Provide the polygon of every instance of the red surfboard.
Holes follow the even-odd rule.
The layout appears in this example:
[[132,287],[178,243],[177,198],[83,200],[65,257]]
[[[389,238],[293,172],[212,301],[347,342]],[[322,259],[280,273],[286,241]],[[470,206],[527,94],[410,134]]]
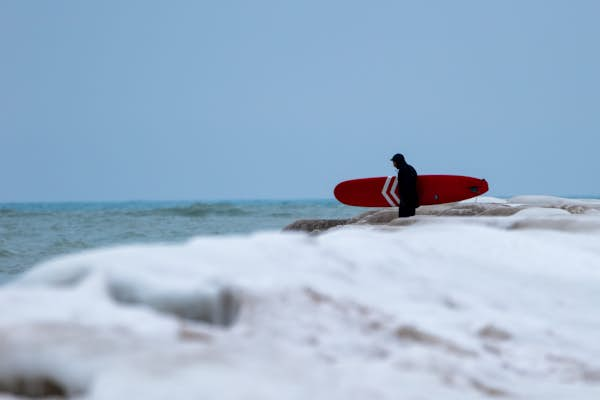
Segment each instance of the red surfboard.
[[[420,205],[431,205],[455,202],[475,197],[488,191],[488,185],[485,179],[453,175],[419,175],[417,179],[417,188]],[[365,207],[394,207],[399,205],[396,176],[357,179],[340,182],[334,189],[334,194],[337,200],[347,205]]]

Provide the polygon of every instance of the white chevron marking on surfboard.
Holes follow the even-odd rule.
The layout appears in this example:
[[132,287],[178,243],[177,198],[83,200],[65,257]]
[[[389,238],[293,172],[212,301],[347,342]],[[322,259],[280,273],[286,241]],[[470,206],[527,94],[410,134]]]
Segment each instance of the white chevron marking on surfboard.
[[390,206],[395,206],[394,202],[393,201],[389,196],[388,194],[388,190],[390,182],[392,179],[392,177],[388,176],[385,183],[383,187],[382,194]]
[[397,179],[394,179],[394,180],[390,193],[392,197],[395,201],[395,204],[393,205],[396,205],[400,203],[400,200],[396,192],[397,185],[398,183]]

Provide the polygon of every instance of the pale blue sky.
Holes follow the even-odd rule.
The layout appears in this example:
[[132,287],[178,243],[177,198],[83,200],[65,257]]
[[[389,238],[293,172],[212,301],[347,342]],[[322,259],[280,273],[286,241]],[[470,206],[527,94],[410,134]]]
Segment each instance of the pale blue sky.
[[600,195],[600,74],[600,1],[256,1],[0,1],[0,201],[171,199],[328,198],[338,180],[395,174],[388,158],[401,151],[420,173],[464,174],[488,179],[492,195],[535,194],[568,195]]

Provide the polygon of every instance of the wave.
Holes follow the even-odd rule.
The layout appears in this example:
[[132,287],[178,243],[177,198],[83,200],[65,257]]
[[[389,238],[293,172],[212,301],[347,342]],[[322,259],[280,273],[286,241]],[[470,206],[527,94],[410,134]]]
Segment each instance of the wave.
[[280,218],[287,218],[294,217],[294,213],[290,212],[274,212],[270,214],[271,217]]
[[31,208],[21,208],[18,207],[14,208],[0,208],[0,217],[18,218],[27,217],[49,217],[57,215],[59,213],[72,211],[68,210],[56,209],[57,210],[49,209],[41,209],[33,207]]
[[230,217],[250,215],[252,213],[245,209],[226,202],[220,203],[199,203],[201,202],[187,205],[164,207],[166,206],[157,206],[134,208],[125,206],[122,208],[117,207],[79,208],[59,208],[51,210],[26,209],[12,208],[0,208],[0,217],[36,217],[53,216],[58,214],[85,213],[101,213],[107,215],[123,215],[136,217],[161,216],[204,217],[212,215]]
[[0,258],[3,257],[12,257],[16,255],[18,255],[17,254],[7,249],[0,249]]
[[30,210],[22,210],[10,208],[0,208],[0,217],[19,217],[42,216],[46,216],[52,214],[51,212],[47,212]]
[[82,240],[69,240],[64,238],[60,238],[52,243],[50,250],[55,252],[59,254],[63,253],[67,253],[79,250],[89,249],[93,246]]
[[189,217],[223,216],[228,216],[232,217],[249,215],[250,212],[239,207],[237,207],[229,203],[194,203],[190,205],[164,208],[158,208],[150,210],[129,212],[130,214],[137,215],[142,215],[146,216],[151,215],[174,216]]

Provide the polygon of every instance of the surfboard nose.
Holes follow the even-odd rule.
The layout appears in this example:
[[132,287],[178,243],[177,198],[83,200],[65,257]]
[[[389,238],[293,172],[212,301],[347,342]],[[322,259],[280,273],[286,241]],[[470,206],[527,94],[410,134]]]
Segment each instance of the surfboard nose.
[[479,185],[474,185],[469,187],[469,189],[472,193],[481,194],[482,194],[488,191],[488,184],[486,180],[485,179],[481,179],[479,183]]
[[485,193],[489,190],[488,181],[487,183],[486,179],[481,179],[482,188],[481,189],[481,194]]

